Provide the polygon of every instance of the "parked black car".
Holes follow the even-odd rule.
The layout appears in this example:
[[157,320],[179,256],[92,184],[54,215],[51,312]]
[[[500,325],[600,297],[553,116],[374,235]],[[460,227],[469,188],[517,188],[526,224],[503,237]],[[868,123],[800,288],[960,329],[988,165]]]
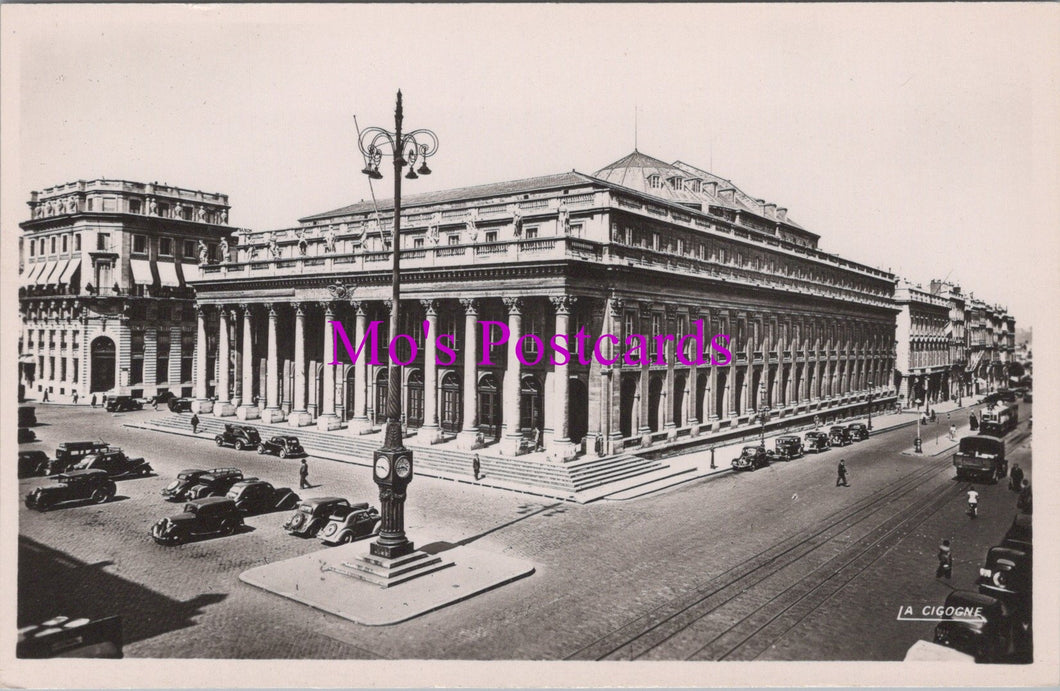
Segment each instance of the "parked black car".
[[1032,516],[1027,514],[1019,514],[1014,517],[1012,524],[1002,540],[1001,546],[1008,547],[1026,552],[1029,554],[1032,552]]
[[830,428],[829,433],[829,440],[832,446],[845,446],[852,443],[851,436],[849,430],[845,427],[836,425]]
[[155,542],[165,545],[176,545],[193,539],[221,535],[230,535],[244,525],[242,514],[237,510],[233,500],[221,497],[208,497],[191,501],[185,504],[183,512],[158,520],[151,529],[151,535]]
[[298,457],[307,455],[296,436],[285,435],[283,436],[275,436],[258,444],[257,448],[258,454],[268,454],[277,455],[281,458]]
[[[944,607],[953,614],[942,613],[943,620],[937,624],[934,635],[935,642],[974,656],[977,662],[1001,662],[1014,652],[1014,638],[1016,623],[1009,608],[998,599],[970,591],[955,590],[946,599]],[[962,616],[955,616],[958,610]]]
[[771,461],[776,459],[773,452],[767,451],[764,446],[758,445],[742,447],[741,455],[737,458],[732,460],[731,464],[734,471],[745,470],[749,470],[753,471],[759,468],[768,466]]
[[794,435],[779,436],[775,441],[775,450],[777,459],[790,460],[804,456],[803,441],[798,436]]
[[116,396],[108,399],[105,409],[109,412],[122,412],[142,410],[143,404],[141,400],[133,398],[129,396]]
[[[179,472],[177,478],[160,491],[164,499],[173,502],[178,502],[208,496],[219,496],[225,494],[232,484],[243,479],[243,474],[238,468],[216,468],[211,470],[197,469],[187,469]],[[197,487],[201,488],[195,496],[191,496],[192,490]],[[224,484],[221,479],[231,479],[230,484]],[[211,492],[210,484],[214,485]]]
[[71,469],[74,465],[87,456],[102,452],[108,449],[109,445],[101,441],[79,441],[75,442],[63,442],[59,444],[54,455],[48,466],[47,474],[52,475]]
[[117,479],[133,477],[144,477],[152,473],[152,467],[141,457],[131,458],[126,455],[122,449],[110,446],[107,450],[88,457],[80,461],[73,468],[77,470],[98,469],[104,470],[112,478]]
[[19,451],[18,456],[18,477],[22,478],[38,476],[47,474],[47,470],[50,460],[44,451],[36,450],[31,451]]
[[251,479],[234,484],[225,496],[232,500],[239,511],[245,514],[252,514],[267,513],[272,511],[293,509],[298,503],[301,498],[289,488],[276,488],[266,481]]
[[16,658],[23,659],[69,658],[93,658],[122,659],[123,653],[122,617],[116,615],[94,620],[84,617],[72,619],[67,616],[52,617],[46,621],[19,628],[16,646]]
[[869,431],[867,427],[864,423],[849,423],[847,428],[851,441],[861,441],[869,439]]
[[163,403],[163,397],[165,404],[171,412],[179,413],[191,411],[193,399],[184,397],[178,397],[170,392],[166,392],[159,396],[159,403]]
[[256,478],[245,478],[242,472],[235,468],[220,468],[209,471],[197,477],[193,485],[186,490],[186,499],[190,500],[213,496],[224,496],[235,483]]
[[238,450],[251,449],[257,448],[261,441],[260,435],[254,427],[243,425],[226,424],[223,432],[215,436],[215,441],[218,446],[231,446]]
[[37,441],[37,436],[33,430],[25,427],[19,427],[17,433],[17,443],[29,443]]
[[38,425],[34,406],[19,406],[18,411],[18,427],[30,427]]
[[46,511],[61,503],[70,502],[85,502],[104,503],[113,498],[116,493],[116,485],[103,470],[89,469],[91,470],[75,470],[54,476],[50,479],[57,483],[51,486],[38,488],[26,496],[25,503],[29,509]]
[[811,431],[805,433],[804,438],[805,442],[804,447],[804,451],[810,451],[819,452],[827,450],[831,448],[831,442],[828,434],[820,431]]
[[979,570],[979,576],[976,582],[979,593],[999,599],[1011,608],[1013,612],[1029,623],[1032,591],[1032,555],[1025,551],[1003,546],[994,546],[987,551],[985,563]]
[[332,513],[327,523],[319,535],[321,542],[327,545],[346,544],[354,540],[372,535],[376,530],[382,518],[378,510],[366,503],[360,503],[347,506],[337,507]]
[[284,524],[284,528],[289,534],[310,537],[316,536],[327,523],[332,514],[336,511],[350,507],[349,501],[343,498],[335,497],[319,497],[302,500],[293,513]]

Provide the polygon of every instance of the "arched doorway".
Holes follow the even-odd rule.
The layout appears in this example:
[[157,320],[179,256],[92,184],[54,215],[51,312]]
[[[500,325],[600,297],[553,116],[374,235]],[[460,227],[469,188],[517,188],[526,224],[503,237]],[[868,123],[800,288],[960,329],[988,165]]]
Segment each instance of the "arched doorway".
[[581,441],[585,436],[588,430],[588,391],[586,386],[580,379],[572,378],[569,382],[568,431],[570,439],[576,443]]
[[459,379],[455,372],[449,371],[443,377],[441,387],[441,414],[440,425],[443,431],[455,433],[460,431],[462,423],[462,399]]
[[725,405],[725,394],[728,383],[728,368],[718,368],[716,376],[716,389],[714,393],[715,399],[715,413],[719,418],[726,416],[729,412]]
[[745,370],[740,369],[736,372],[734,396],[734,408],[738,415],[743,413],[744,391],[745,378],[746,376]]
[[345,388],[344,386],[345,398],[344,415],[346,420],[352,419],[356,413],[354,409],[355,403],[355,367],[349,367],[345,377]]
[[486,372],[480,377],[478,385],[478,417],[479,427],[485,437],[497,439],[500,435],[501,419],[500,412],[501,408],[500,391],[495,375],[490,372]]
[[687,375],[682,373],[675,374],[674,381],[674,389],[672,393],[672,414],[674,423],[676,427],[680,427],[687,423],[684,417],[685,391],[687,379]]
[[110,337],[101,336],[92,341],[91,348],[91,372],[90,393],[108,391],[115,388],[116,350],[114,341]]
[[376,424],[382,424],[386,422],[386,415],[388,388],[388,367],[380,367],[375,379],[376,388],[375,395],[375,404],[374,417]]
[[424,417],[424,385],[422,371],[417,369],[410,372],[407,382],[407,396],[406,415],[407,425],[410,427],[419,427],[423,425]]
[[649,394],[648,424],[650,431],[655,432],[659,431],[660,427],[660,405],[662,397],[663,381],[661,376],[652,376],[649,381]]
[[621,379],[620,400],[620,429],[622,437],[631,437],[633,434],[633,415],[638,385],[638,374],[623,374]]
[[706,422],[704,415],[705,413],[705,407],[708,401],[707,396],[707,388],[709,385],[709,373],[702,372],[697,375],[697,381],[695,399],[695,418],[701,422]]
[[[539,379],[534,375],[525,375],[521,381],[520,431],[525,430],[543,429],[544,421],[544,400],[542,394],[543,388]],[[568,393],[568,402],[570,397]]]

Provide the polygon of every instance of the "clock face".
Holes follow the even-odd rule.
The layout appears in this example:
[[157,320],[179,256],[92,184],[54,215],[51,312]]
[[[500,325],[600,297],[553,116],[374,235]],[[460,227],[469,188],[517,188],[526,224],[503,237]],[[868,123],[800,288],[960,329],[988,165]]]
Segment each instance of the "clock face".
[[384,478],[388,475],[390,468],[389,460],[385,456],[381,456],[376,459],[375,466],[375,475],[380,478]]
[[409,477],[411,474],[412,468],[411,459],[407,456],[401,456],[395,460],[395,472],[397,476],[403,479]]

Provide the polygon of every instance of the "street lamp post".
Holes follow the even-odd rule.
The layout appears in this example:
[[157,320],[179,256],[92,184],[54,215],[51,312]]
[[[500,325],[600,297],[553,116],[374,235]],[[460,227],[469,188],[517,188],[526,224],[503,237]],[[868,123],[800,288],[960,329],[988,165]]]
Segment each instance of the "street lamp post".
[[[391,357],[388,364],[386,419],[383,446],[374,453],[373,478],[380,489],[381,527],[377,540],[369,546],[373,556],[395,559],[411,553],[415,548],[404,533],[404,505],[407,485],[412,481],[412,451],[404,447],[401,425],[402,414],[399,367]],[[358,144],[365,161],[363,172],[371,179],[382,179],[379,168],[383,155],[393,157],[394,173],[394,188],[392,250],[393,255],[390,330],[391,340],[400,333],[400,234],[402,169],[408,164],[407,180],[431,173],[425,161],[438,150],[438,139],[431,130],[421,129],[402,134],[403,115],[402,96],[399,89],[395,108],[395,130],[391,132],[377,127],[369,127],[359,134]],[[422,160],[419,170],[414,167],[418,159]]]
[[875,386],[874,379],[869,382],[870,389],[868,393],[868,413],[867,428],[870,432],[873,428],[872,419],[873,406],[872,406],[875,393],[874,388]]

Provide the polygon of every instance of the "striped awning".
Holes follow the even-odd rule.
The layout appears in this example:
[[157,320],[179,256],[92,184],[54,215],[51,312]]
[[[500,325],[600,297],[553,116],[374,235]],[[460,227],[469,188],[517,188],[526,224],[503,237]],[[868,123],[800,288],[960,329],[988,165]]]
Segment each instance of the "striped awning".
[[23,285],[34,285],[36,276],[46,264],[42,262],[30,264],[24,272],[22,280]]
[[60,278],[70,263],[70,259],[61,259],[56,262],[55,266],[46,283],[48,285],[56,285],[60,283]]
[[79,269],[81,264],[81,258],[76,258],[69,261],[69,263],[60,276],[58,283],[68,285],[71,283],[73,277]]
[[181,283],[176,271],[175,263],[172,260],[168,261],[161,260],[156,263],[160,280],[161,286],[180,287]]
[[143,259],[130,259],[130,265],[134,284],[152,285],[154,282],[149,260]]
[[34,283],[39,286],[48,285],[50,276],[55,270],[57,262],[53,261],[49,261],[36,276]]

